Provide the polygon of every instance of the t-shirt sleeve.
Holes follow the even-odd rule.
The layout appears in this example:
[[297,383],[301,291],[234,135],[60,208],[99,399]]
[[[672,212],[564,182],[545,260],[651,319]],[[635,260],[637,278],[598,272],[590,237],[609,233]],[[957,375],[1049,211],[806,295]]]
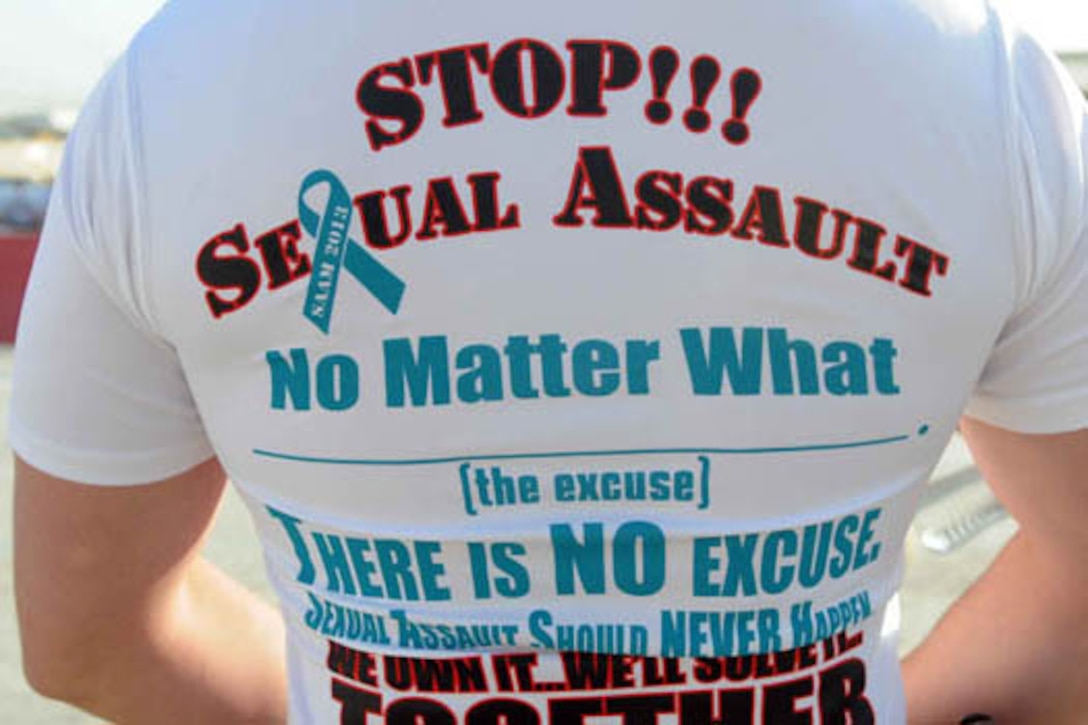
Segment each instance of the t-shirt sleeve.
[[138,115],[131,97],[126,57],[108,74],[88,101],[67,143],[64,160],[54,187],[17,334],[9,436],[12,449],[29,464],[58,477],[91,484],[128,485],[155,482],[186,470],[213,455],[179,361],[172,346],[158,334],[144,283],[147,231],[142,221]]
[[1028,35],[1014,32],[1007,43],[1012,70],[1010,149],[1013,184],[1018,203],[1013,232],[1017,238],[1017,307],[1002,329],[965,413],[970,416],[1007,429],[1030,433],[1056,433],[1088,428],[1088,128],[1085,98],[1059,62]]

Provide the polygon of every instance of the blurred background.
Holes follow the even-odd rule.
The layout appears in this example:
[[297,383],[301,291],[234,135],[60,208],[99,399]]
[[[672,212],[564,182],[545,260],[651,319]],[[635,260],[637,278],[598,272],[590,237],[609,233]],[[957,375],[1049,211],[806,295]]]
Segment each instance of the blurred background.
[[[0,309],[0,518],[11,520],[11,454],[6,444],[8,402],[11,389],[12,349],[19,306],[64,141],[89,90],[122,51],[134,32],[164,4],[163,0],[0,0]],[[967,588],[1015,531],[1015,525],[996,501],[977,472],[961,440],[954,437],[934,475],[908,540],[908,564],[902,597],[903,625],[902,651],[909,651],[925,634],[951,601]],[[10,536],[5,529],[0,539],[0,723],[85,723],[94,721],[62,705],[47,702],[31,693],[21,675],[12,591]],[[1088,91],[1088,3],[1083,0],[1000,0],[1060,56],[1082,88]],[[270,596],[248,515],[234,495],[227,495],[209,545],[209,555],[242,582]]]

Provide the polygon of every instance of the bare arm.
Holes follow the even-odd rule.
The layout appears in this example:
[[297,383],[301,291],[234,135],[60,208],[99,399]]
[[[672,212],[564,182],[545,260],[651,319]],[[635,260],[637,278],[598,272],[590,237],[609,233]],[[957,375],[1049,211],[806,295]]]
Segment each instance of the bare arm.
[[84,486],[52,477],[17,459],[15,482],[15,584],[25,668],[29,682],[43,694],[63,700],[115,722],[202,723],[278,722],[285,720],[285,683],[282,621],[273,609],[204,560],[199,552],[224,488],[225,477],[218,463],[211,460],[169,480],[145,486],[110,488]]
[[903,663],[911,723],[953,723],[973,712],[989,713],[999,723],[1084,723],[1088,685],[1088,430],[1058,435],[1023,435],[965,419],[962,428],[977,462],[996,494],[1020,524],[1020,531],[983,577],[948,613],[929,638]]

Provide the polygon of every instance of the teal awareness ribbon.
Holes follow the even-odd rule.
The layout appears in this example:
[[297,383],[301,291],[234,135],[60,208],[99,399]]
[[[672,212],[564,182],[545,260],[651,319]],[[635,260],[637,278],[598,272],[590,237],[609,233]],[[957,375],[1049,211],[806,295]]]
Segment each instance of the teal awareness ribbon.
[[[306,232],[316,240],[313,270],[305,303],[304,316],[328,335],[336,297],[341,267],[362,285],[392,314],[397,314],[406,286],[404,282],[349,236],[353,213],[352,201],[346,188],[336,175],[330,171],[323,169],[311,172],[302,183],[299,194],[299,220]],[[316,212],[306,200],[311,191],[323,185],[328,187],[328,196],[323,213]]]

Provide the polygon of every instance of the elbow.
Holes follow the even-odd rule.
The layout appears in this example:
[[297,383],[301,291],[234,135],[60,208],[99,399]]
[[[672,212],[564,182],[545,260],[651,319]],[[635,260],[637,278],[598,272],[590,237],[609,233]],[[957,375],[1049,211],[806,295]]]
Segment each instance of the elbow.
[[22,667],[24,678],[33,691],[46,698],[59,701],[87,710],[93,710],[96,688],[102,683],[106,663],[95,655],[96,650],[92,645],[93,637],[78,636],[61,626],[44,632],[23,620],[20,633],[22,652]]
[[48,663],[42,662],[39,656],[29,656],[24,653],[22,664],[24,680],[36,694],[46,698],[70,703],[77,698],[74,694],[73,681],[62,676]]
[[40,647],[28,644],[24,639],[22,658],[22,666],[24,678],[32,690],[40,696],[86,709],[87,705],[92,699],[88,672],[93,669],[75,667],[63,656]]

